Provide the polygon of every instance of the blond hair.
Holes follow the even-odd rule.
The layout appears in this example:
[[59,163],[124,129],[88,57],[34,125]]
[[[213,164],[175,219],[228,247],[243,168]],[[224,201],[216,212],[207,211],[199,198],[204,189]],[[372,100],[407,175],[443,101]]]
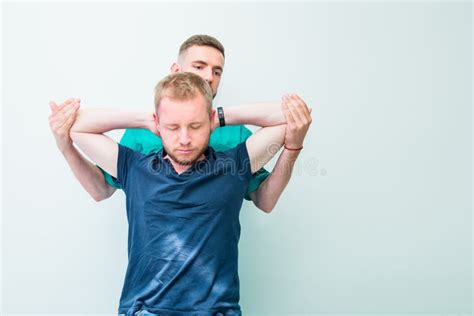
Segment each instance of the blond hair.
[[207,46],[212,47],[218,50],[222,53],[222,54],[225,59],[225,54],[224,47],[217,39],[211,36],[207,35],[197,34],[199,35],[194,35],[184,41],[180,47],[179,51],[178,56],[180,56],[189,48],[193,46]]
[[204,97],[209,115],[212,113],[212,99],[213,97],[211,88],[207,82],[199,76],[193,73],[187,72],[179,72],[177,73],[172,73],[161,80],[155,87],[155,112],[157,113],[160,102],[165,97],[175,100],[184,101],[195,98],[199,94]]

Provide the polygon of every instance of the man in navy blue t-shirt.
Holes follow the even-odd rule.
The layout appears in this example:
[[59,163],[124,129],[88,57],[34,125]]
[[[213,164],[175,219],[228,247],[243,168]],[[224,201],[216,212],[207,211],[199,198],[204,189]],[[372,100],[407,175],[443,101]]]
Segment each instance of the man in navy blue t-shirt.
[[[71,138],[92,160],[117,179],[126,194],[127,215],[129,224],[128,255],[128,265],[119,306],[119,313],[130,315],[240,315],[239,297],[238,256],[238,243],[240,235],[239,213],[249,181],[254,173],[266,164],[283,144],[285,139],[286,120],[302,115],[311,120],[306,104],[297,96],[283,97],[282,108],[274,108],[271,115],[248,114],[246,122],[229,122],[234,124],[255,123],[265,126],[235,148],[224,152],[217,152],[208,145],[210,133],[216,126],[215,121],[224,126],[223,112],[218,117],[212,107],[212,92],[208,84],[197,75],[190,73],[176,73],[163,78],[155,88],[155,110],[153,114],[119,112],[103,110],[81,110],[71,130]],[[102,133],[119,128],[147,128],[161,137],[164,148],[157,153],[145,155],[118,144]],[[302,149],[285,147],[289,150]]]

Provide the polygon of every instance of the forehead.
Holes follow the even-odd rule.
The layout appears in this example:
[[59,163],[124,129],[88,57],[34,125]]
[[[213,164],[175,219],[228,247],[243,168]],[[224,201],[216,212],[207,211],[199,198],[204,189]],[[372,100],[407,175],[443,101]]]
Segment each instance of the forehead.
[[160,102],[158,109],[158,114],[160,121],[164,124],[176,124],[198,122],[210,119],[209,118],[207,107],[205,99],[202,95],[198,94],[197,96],[191,99],[187,100],[180,100],[172,99],[168,97],[164,97]]
[[202,61],[213,66],[217,66],[224,67],[224,57],[221,52],[217,49],[213,47],[207,46],[197,46],[195,45],[188,48],[181,56],[184,62],[191,63],[197,61]]

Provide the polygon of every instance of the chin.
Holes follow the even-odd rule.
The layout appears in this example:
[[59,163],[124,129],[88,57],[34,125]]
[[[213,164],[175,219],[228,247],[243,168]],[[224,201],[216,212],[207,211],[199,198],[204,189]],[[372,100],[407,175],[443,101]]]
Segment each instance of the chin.
[[175,155],[176,159],[175,160],[179,163],[184,165],[191,164],[196,160],[196,157],[192,157],[180,155]]
[[191,157],[177,154],[173,157],[176,162],[182,165],[191,165],[197,161],[199,157],[197,156],[193,156]]

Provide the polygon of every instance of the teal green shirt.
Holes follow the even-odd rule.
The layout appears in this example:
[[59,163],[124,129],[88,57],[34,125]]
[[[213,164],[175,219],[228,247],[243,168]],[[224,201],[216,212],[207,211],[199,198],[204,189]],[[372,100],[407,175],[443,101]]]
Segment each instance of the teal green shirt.
[[[234,125],[217,128],[211,133],[209,144],[215,151],[225,151],[234,148],[251,136],[252,132],[243,125]],[[156,153],[162,149],[162,143],[160,138],[148,130],[144,129],[127,129],[124,134],[120,142],[120,144],[145,154]],[[270,173],[263,168],[262,168],[253,175],[246,192],[245,199],[250,200],[249,194],[257,190],[260,185]],[[101,169],[108,184],[116,188],[121,189],[121,186],[116,179]]]

